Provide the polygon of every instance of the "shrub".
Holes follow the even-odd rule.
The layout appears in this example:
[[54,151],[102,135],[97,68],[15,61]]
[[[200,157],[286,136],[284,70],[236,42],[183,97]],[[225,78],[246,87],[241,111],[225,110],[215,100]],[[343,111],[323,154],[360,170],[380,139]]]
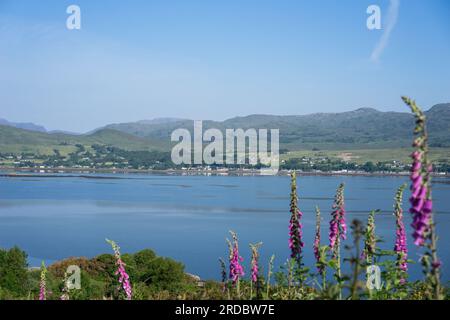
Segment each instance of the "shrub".
[[14,247],[8,250],[0,249],[0,295],[15,297],[22,296],[26,294],[28,290],[27,263],[27,257],[26,253],[17,247]]

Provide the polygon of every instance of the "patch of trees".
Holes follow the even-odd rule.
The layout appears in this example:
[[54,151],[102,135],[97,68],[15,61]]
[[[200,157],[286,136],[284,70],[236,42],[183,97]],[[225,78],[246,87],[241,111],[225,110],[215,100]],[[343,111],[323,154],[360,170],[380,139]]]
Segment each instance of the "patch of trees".
[[[123,254],[122,258],[126,265],[127,272],[133,285],[133,295],[135,299],[147,299],[158,292],[165,291],[175,296],[179,293],[195,286],[191,278],[186,276],[183,264],[172,259],[158,256],[151,249],[146,249],[133,254]],[[65,259],[49,266],[47,276],[47,290],[52,293],[46,298],[59,300],[63,287],[64,274],[68,266],[75,265],[81,269],[81,289],[70,291],[70,299],[93,299],[118,298],[118,285],[116,272],[115,257],[111,254],[102,254],[91,259],[82,257]],[[15,299],[26,298],[37,299],[39,292],[40,269],[28,269],[26,253],[15,246],[8,250],[0,248],[0,299]]]

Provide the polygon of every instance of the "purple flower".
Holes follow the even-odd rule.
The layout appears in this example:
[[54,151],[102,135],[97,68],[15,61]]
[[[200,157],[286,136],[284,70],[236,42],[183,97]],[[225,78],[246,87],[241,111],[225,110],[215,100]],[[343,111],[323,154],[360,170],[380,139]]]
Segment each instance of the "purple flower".
[[406,237],[404,229],[403,225],[400,230],[399,228],[396,233],[396,238],[395,247],[394,249],[397,254],[398,258],[397,259],[397,264],[400,270],[405,271],[409,270],[408,269],[407,260],[407,256]]
[[126,295],[127,299],[127,300],[131,300],[132,296],[132,290],[129,279],[129,275],[126,272],[125,268],[125,264],[121,259],[116,257],[117,258],[116,263],[118,267],[117,272],[116,270],[115,275],[119,275],[119,279],[118,280],[122,285],[122,287]]
[[330,248],[334,248],[338,237],[338,226],[337,215],[334,211],[332,214],[332,218],[330,222],[330,229],[329,234]]
[[333,206],[332,219],[331,217],[329,233],[330,249],[333,250],[333,256],[336,256],[336,250],[339,243],[340,239],[345,240],[346,238],[347,228],[345,220],[344,195],[344,184],[340,184],[337,190]]
[[406,237],[405,226],[403,222],[403,211],[402,206],[403,192],[406,186],[407,185],[402,185],[397,191],[395,198],[394,212],[396,224],[395,241],[394,250],[397,255],[397,265],[400,270],[406,272],[408,269],[408,265],[407,261],[408,255],[408,248],[406,244]]
[[259,265],[255,264],[252,266],[252,270],[251,277],[253,283],[256,283],[258,278],[258,266]]
[[[413,216],[413,223],[412,221],[414,243],[419,246],[423,246],[425,243],[426,236],[429,231],[429,227],[432,210],[432,201],[430,197],[428,185],[429,178],[429,174],[431,167],[423,164],[424,160],[424,153],[422,150],[418,150],[412,153],[413,162],[410,175],[411,183],[411,195],[410,199],[411,207],[410,211]],[[423,148],[419,143],[418,148]]]
[[299,263],[301,263],[301,259],[302,249],[304,245],[302,238],[302,227],[301,220],[303,213],[299,210],[298,205],[298,201],[296,181],[296,174],[294,170],[291,175],[291,195],[290,208],[291,216],[289,226],[289,239],[288,243],[291,251],[291,258],[295,259]]
[[259,254],[258,250],[262,243],[260,242],[261,243],[254,244],[250,244],[251,252],[252,252],[251,267],[251,281],[256,284],[258,280],[259,274]]
[[47,295],[46,284],[46,276],[47,270],[45,266],[44,262],[42,262],[41,269],[40,289],[39,296],[39,300],[46,300]]
[[229,242],[231,253],[230,251],[229,272],[229,277],[232,281],[233,285],[235,285],[244,274],[244,270],[242,264],[241,266],[241,262],[243,262],[243,258],[239,255],[238,240],[236,233],[229,231],[232,235],[233,239],[233,243]]
[[244,271],[243,266],[239,262],[243,262],[243,258],[239,256],[239,252],[237,246],[233,251],[233,257],[231,261],[230,262],[230,280],[231,278],[234,285],[239,279],[241,277],[244,275]]
[[107,240],[111,245],[113,249],[116,262],[117,269],[114,275],[118,275],[118,281],[121,285],[119,288],[123,289],[127,300],[131,300],[132,298],[132,289],[130,281],[129,276],[126,271],[125,268],[126,265],[121,258],[120,249],[118,245],[113,241],[109,240]]
[[314,242],[313,247],[314,255],[316,259],[316,263],[318,272],[322,274],[324,270],[324,267],[321,262],[320,245],[321,236],[320,229],[321,220],[320,215],[320,211],[318,207],[316,207],[316,230]]
[[[436,242],[437,237],[435,233],[435,228],[432,210],[433,205],[432,201],[431,182],[431,173],[433,169],[428,157],[428,135],[426,125],[426,115],[414,101],[407,97],[402,97],[403,101],[410,107],[415,119],[415,126],[414,130],[415,138],[413,144],[415,150],[411,156],[413,161],[410,176],[411,184],[410,211],[413,217],[412,225],[414,242],[416,245],[425,247],[427,251],[422,260],[425,275],[430,284],[433,289],[432,299],[443,299],[440,276],[440,262],[437,255]],[[399,237],[404,236],[399,231]]]
[[442,264],[440,260],[439,260],[432,262],[432,266],[434,269],[438,269],[440,268]]

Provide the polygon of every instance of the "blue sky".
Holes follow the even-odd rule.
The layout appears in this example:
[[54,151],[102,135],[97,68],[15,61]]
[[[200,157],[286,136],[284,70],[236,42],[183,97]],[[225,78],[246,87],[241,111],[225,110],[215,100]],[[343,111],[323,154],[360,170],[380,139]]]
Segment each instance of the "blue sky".
[[[0,117],[13,121],[33,121],[49,128],[84,132],[112,122],[125,122],[158,117],[175,117],[222,120],[230,117],[257,113],[278,114],[306,114],[316,112],[339,112],[364,107],[372,107],[382,110],[406,111],[400,100],[401,95],[411,95],[426,109],[437,103],[450,101],[450,2],[445,0],[399,0],[398,16],[384,48],[375,62],[370,56],[386,29],[391,0],[306,1],[294,0],[187,1],[183,0],[159,1],[132,1],[44,0],[40,1],[0,0]],[[66,25],[66,9],[71,3],[81,7],[81,30],[67,30]],[[367,30],[367,7],[372,4],[380,5],[383,30]]]

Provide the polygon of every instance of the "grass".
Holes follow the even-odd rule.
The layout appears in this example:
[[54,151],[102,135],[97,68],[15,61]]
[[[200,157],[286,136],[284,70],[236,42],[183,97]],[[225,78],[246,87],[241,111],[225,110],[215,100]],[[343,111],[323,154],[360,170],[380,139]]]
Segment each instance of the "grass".
[[0,144],[0,152],[5,153],[21,154],[22,153],[30,153],[38,155],[55,155],[53,150],[57,149],[62,156],[66,156],[70,153],[74,152],[78,149],[73,145],[64,146],[62,145],[31,145],[27,144],[23,145],[17,144]]
[[[410,163],[410,155],[412,151],[412,148],[399,148],[395,149],[372,149],[350,150],[327,150],[313,151],[309,150],[293,151],[289,152],[286,154],[281,155],[281,160],[286,160],[294,158],[299,158],[306,157],[315,159],[325,157],[336,160],[342,160],[362,164],[370,161],[374,163],[379,162],[389,162],[394,160],[406,163]],[[450,148],[430,148],[430,159],[434,162],[444,162],[450,160]]]
[[167,142],[151,139],[140,138],[129,134],[114,130],[108,129],[101,129],[91,134],[83,135],[72,135],[59,133],[51,134],[39,132],[33,132],[16,128],[0,125],[0,153],[32,153],[44,155],[54,155],[53,149],[58,149],[63,156],[76,150],[75,144],[80,144],[86,146],[90,146],[94,144],[109,145],[123,149],[132,151],[137,150],[168,150],[170,145],[169,141]]

